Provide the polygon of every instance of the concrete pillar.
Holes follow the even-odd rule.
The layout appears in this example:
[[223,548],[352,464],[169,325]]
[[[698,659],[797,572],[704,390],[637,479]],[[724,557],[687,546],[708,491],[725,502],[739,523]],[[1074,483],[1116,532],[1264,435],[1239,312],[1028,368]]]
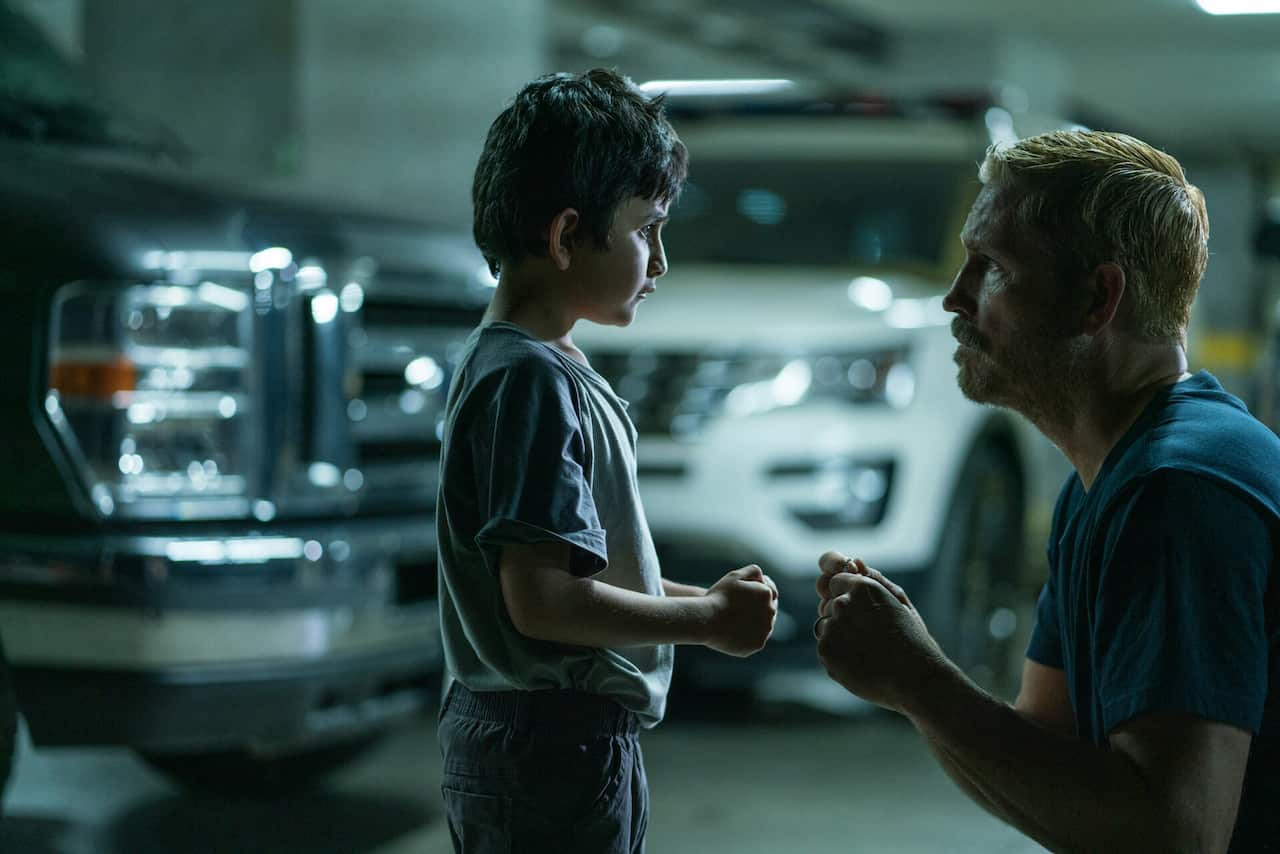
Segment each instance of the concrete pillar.
[[246,178],[267,178],[289,173],[289,153],[297,144],[296,92],[299,79],[295,33],[295,0],[219,0],[218,4],[197,2],[156,2],[152,0],[84,0],[84,42],[86,67],[102,86],[135,114],[170,127],[193,151],[205,168]]
[[82,17],[81,0],[10,0],[10,5],[38,25],[49,36],[56,46],[69,56],[78,58],[82,52]]
[[1257,364],[1265,326],[1270,317],[1266,271],[1254,254],[1253,241],[1260,211],[1259,185],[1248,162],[1191,162],[1183,161],[1189,180],[1200,188],[1205,196],[1210,225],[1209,263],[1193,310],[1188,352],[1192,370],[1203,368],[1212,371],[1228,390],[1252,404],[1256,395],[1254,387]]
[[351,3],[344,0],[124,0],[50,0],[58,6],[83,2],[83,41],[86,66],[106,90],[136,113],[170,127],[198,156],[198,164],[217,173],[270,184],[286,183],[307,191],[470,227],[470,179],[489,123],[520,84],[546,70],[545,0],[490,0],[472,5],[444,0],[381,0],[377,3]]
[[470,183],[487,128],[504,104],[530,78],[549,71],[545,0],[488,0],[473,4],[439,0],[381,0],[377,3],[352,3],[347,0],[308,0],[299,6],[301,121],[302,137],[301,170],[310,184],[352,198],[470,227]]

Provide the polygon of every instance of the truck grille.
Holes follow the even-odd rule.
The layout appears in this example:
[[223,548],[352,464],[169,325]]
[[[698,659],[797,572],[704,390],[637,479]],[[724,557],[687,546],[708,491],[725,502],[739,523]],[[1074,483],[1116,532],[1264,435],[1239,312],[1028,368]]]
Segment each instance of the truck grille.
[[359,388],[347,407],[357,467],[364,480],[361,505],[370,508],[382,504],[434,506],[437,488],[440,444],[447,391],[466,336],[480,319],[483,309],[415,301],[405,295],[403,287],[388,295],[381,295],[371,286],[361,312],[361,326],[352,337],[352,357]]

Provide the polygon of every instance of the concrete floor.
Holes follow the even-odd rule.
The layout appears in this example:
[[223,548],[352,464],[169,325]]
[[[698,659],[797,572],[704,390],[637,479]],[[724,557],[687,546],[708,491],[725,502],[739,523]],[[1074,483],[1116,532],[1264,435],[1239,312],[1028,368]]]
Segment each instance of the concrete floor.
[[[1042,850],[969,803],[935,765],[914,731],[898,718],[878,713],[837,716],[788,705],[767,705],[749,714],[709,698],[677,698],[685,710],[643,737],[652,803],[648,850],[653,854],[738,854],[950,852],[1025,854]],[[450,849],[438,799],[439,761],[432,718],[425,718],[382,742],[369,754],[339,774],[327,788],[276,803],[240,802],[185,794],[122,750],[23,751],[0,824],[0,852],[25,854],[445,854]]]

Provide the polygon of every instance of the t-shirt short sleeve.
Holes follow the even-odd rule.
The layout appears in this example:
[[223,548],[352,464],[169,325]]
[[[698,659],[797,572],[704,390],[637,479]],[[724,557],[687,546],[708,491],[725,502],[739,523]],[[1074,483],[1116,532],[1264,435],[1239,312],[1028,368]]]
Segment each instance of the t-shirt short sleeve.
[[1052,583],[1048,582],[1043,586],[1038,600],[1036,622],[1032,632],[1026,655],[1030,659],[1045,666],[1060,669],[1064,669],[1064,659],[1062,649],[1062,639],[1057,602]]
[[1249,500],[1224,485],[1187,473],[1165,470],[1145,478],[1135,490],[1119,500],[1110,518],[1095,602],[1094,636],[1097,688],[1106,733],[1128,720],[1152,712],[1181,712],[1232,725],[1256,733],[1261,725],[1268,683],[1268,644],[1264,613],[1264,594],[1273,553],[1268,524]]
[[572,546],[570,570],[581,577],[601,571],[607,563],[606,541],[589,485],[591,462],[575,388],[562,369],[547,360],[531,357],[520,360],[484,380],[484,403],[476,406],[467,420],[466,431],[472,456],[481,513],[487,521],[474,538],[490,569],[496,574],[503,545],[562,541]]

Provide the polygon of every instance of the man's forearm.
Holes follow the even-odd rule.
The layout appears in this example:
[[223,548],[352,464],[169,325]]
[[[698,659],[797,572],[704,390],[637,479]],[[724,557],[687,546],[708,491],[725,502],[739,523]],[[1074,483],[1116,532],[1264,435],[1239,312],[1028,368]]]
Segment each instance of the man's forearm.
[[968,797],[990,814],[1006,823],[1013,824],[1013,820],[967,775],[965,768],[948,753],[943,745],[931,738],[928,733],[922,731],[923,738],[930,751],[948,776]]
[[1081,851],[1178,850],[1178,841],[1164,838],[1177,825],[1145,781],[1138,767],[1124,755],[1040,728],[1006,704],[984,693],[947,662],[930,685],[904,712],[942,758],[945,769],[982,805],[1053,851]]
[[565,575],[539,592],[540,601],[526,611],[533,616],[517,627],[524,635],[543,640],[596,647],[614,647],[678,643],[703,643],[707,640],[713,615],[712,603],[703,597],[683,595],[654,596],[618,587],[588,578],[579,578]]

